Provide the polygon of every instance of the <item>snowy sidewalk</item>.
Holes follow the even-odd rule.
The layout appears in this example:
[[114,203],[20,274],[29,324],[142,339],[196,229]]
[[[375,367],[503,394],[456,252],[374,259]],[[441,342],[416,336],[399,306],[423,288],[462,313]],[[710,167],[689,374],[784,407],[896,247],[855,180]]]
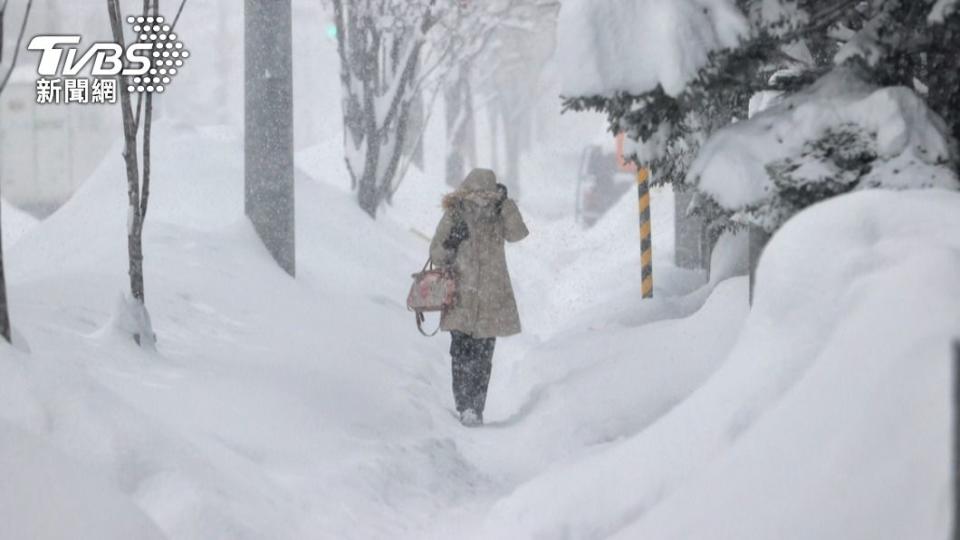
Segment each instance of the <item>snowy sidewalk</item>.
[[[346,194],[306,179],[298,184],[299,272],[295,282],[278,271],[237,214],[213,213],[193,195],[158,191],[158,200],[183,200],[180,205],[159,207],[146,231],[148,301],[160,341],[158,355],[144,354],[108,327],[125,269],[122,236],[123,192],[112,165],[106,165],[65,208],[35,228],[10,251],[11,290],[19,327],[33,353],[3,362],[18,391],[3,418],[45,436],[44,440],[104,477],[174,538],[204,538],[230,531],[233,538],[360,537],[442,535],[468,520],[477,521],[495,501],[552,466],[639,430],[691,390],[729,346],[729,337],[720,338],[717,355],[705,356],[685,336],[697,331],[673,320],[641,327],[624,320],[641,312],[647,321],[690,314],[707,298],[703,292],[683,301],[664,300],[640,307],[629,284],[601,295],[575,280],[589,266],[599,281],[633,269],[631,249],[609,250],[624,223],[632,227],[632,210],[588,236],[564,222],[541,224],[534,214],[528,217],[538,229],[532,241],[509,253],[528,332],[498,344],[486,429],[464,430],[452,411],[446,338],[425,340],[412,331],[412,319],[400,303],[410,279],[401,267],[416,268],[423,241],[390,222],[369,222]],[[738,316],[716,308],[694,324],[717,329],[713,335],[735,335],[744,303],[736,301]],[[199,141],[180,140],[178,152],[196,156],[198,165],[229,149],[230,141],[209,142],[201,133]],[[228,169],[207,177],[205,200],[239,201]],[[664,271],[663,286],[692,288],[698,277],[684,275],[676,282]],[[578,322],[566,314],[590,309],[610,312],[609,320],[588,313]],[[742,296],[742,285],[728,288],[728,297]]]
[[[237,171],[224,168],[198,186],[159,165],[156,197],[183,202],[158,208],[146,231],[147,300],[159,338],[159,353],[147,355],[108,326],[125,278],[124,187],[117,163],[104,166],[62,210],[29,230],[9,251],[8,268],[14,318],[32,353],[0,348],[0,435],[15,447],[44,455],[52,470],[76,470],[60,494],[91,493],[91,511],[131,514],[124,524],[91,523],[91,535],[103,538],[151,537],[157,530],[176,539],[445,538],[473,533],[479,537],[702,538],[708,529],[721,538],[764,538],[774,524],[798,520],[790,505],[815,510],[817,498],[844,471],[853,471],[853,489],[869,506],[838,505],[820,529],[796,527],[793,537],[832,537],[845,516],[876,509],[904,524],[936,531],[946,515],[935,502],[946,487],[946,422],[945,363],[927,362],[955,328],[960,268],[956,195],[864,193],[817,206],[776,237],[759,275],[758,302],[748,315],[745,277],[698,289],[702,276],[671,268],[669,193],[658,192],[653,200],[658,298],[640,300],[634,202],[629,196],[590,232],[530,212],[531,238],[508,252],[525,327],[524,334],[498,343],[485,428],[472,430],[460,426],[453,411],[446,339],[423,340],[402,304],[411,272],[422,264],[425,242],[391,219],[371,221],[358,210],[349,194],[305,178],[298,183],[299,276],[294,281],[277,269],[239,213]],[[41,501],[16,498],[27,486],[5,484],[0,497],[28,530],[47,516]],[[202,164],[232,151],[234,142],[199,135],[169,139]],[[896,334],[884,314],[888,309],[923,322],[913,333]],[[704,509],[703,521],[681,519],[688,504]],[[830,254],[816,270],[806,264],[812,251]],[[903,506],[899,487],[925,504]],[[868,446],[876,457],[853,467]],[[18,457],[0,467],[21,467]],[[880,403],[893,395],[894,410]]]

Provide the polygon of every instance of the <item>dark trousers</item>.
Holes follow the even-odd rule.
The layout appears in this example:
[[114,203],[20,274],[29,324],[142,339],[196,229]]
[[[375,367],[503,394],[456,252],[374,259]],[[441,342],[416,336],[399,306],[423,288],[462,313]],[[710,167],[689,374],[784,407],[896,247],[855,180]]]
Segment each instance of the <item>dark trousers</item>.
[[472,409],[481,416],[484,409],[487,391],[492,368],[492,359],[496,338],[475,338],[462,332],[454,331],[451,334],[452,340],[450,350],[452,360],[453,390],[457,409],[460,413],[467,409]]

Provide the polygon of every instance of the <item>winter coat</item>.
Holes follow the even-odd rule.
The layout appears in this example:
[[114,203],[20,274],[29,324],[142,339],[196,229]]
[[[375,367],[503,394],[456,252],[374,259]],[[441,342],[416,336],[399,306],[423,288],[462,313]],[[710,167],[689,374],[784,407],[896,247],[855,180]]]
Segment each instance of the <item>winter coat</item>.
[[[505,257],[504,241],[516,242],[525,238],[529,233],[516,204],[511,198],[503,199],[498,190],[496,176],[491,170],[475,169],[467,177],[458,190],[446,196],[443,201],[444,213],[431,243],[430,256],[437,266],[452,266],[457,278],[457,303],[442,315],[441,328],[445,331],[460,331],[476,338],[499,337],[517,334],[522,329]],[[460,229],[465,222],[466,230],[457,249],[451,249],[451,232]]]

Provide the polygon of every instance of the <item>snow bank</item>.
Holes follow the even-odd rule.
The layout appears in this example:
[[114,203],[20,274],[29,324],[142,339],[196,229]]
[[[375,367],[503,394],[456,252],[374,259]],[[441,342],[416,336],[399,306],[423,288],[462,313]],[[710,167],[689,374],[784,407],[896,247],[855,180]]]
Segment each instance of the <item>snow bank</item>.
[[[705,304],[688,317],[681,317],[666,304],[655,305],[664,320],[644,321],[632,326],[612,324],[602,327],[573,328],[534,350],[514,366],[496,366],[507,370],[509,380],[537,382],[518,404],[507,398],[518,394],[498,387],[492,411],[507,411],[504,420],[491,424],[491,428],[522,427],[509,434],[510,442],[485,452],[502,457],[504,462],[535,464],[556,463],[635,435],[686,398],[712,374],[733,346],[747,312],[747,280],[743,278],[721,283]],[[690,302],[705,301],[702,295],[691,295]],[[515,455],[517,448],[523,448],[523,456]],[[506,537],[491,534],[489,538]],[[513,454],[508,460],[503,454]]]
[[598,538],[618,533],[617,538],[708,538],[744,540],[774,538],[945,538],[949,519],[949,345],[960,326],[960,241],[954,233],[960,225],[960,194],[931,190],[901,193],[874,191],[842,196],[810,208],[788,223],[772,240],[760,262],[754,307],[727,361],[693,395],[639,434],[553,468],[518,489],[495,505],[484,530],[485,536]]
[[[161,122],[154,130],[155,175],[144,240],[147,304],[158,339],[156,353],[145,353],[118,332],[102,331],[116,312],[117,293],[126,289],[126,189],[119,152],[113,152],[72,199],[11,250],[7,270],[15,323],[34,348],[27,360],[0,353],[0,418],[45,441],[132,501],[171,538],[280,538],[335,537],[352,530],[359,536],[394,536],[404,526],[436,514],[439,502],[426,486],[442,483],[444,471],[429,469],[430,450],[454,466],[462,460],[455,446],[431,433],[436,421],[459,425],[446,409],[451,397],[442,359],[447,343],[423,340],[403,304],[410,273],[420,267],[427,245],[388,219],[370,220],[347,193],[304,177],[297,179],[298,275],[295,281],[278,269],[243,216],[242,145],[237,137],[218,129],[192,129]],[[395,506],[378,503],[384,490],[395,494]]]
[[4,199],[0,198],[0,217],[2,220],[3,247],[8,248],[18,241],[22,236],[36,224],[38,220],[32,216],[9,203]]
[[[242,139],[223,127],[193,127],[167,121],[154,123],[152,154],[153,158],[150,200],[145,225],[145,234],[164,224],[205,232],[221,230],[243,219],[243,182]],[[8,268],[13,278],[38,279],[71,271],[88,271],[91,267],[117,276],[126,275],[127,185],[119,139],[106,154],[102,162],[71,198],[36,229],[33,239],[18,246],[18,256],[25,264]],[[148,287],[152,265],[146,264]],[[110,293],[110,300],[115,301],[117,290]],[[144,257],[151,258],[148,246]]]
[[[160,539],[164,537],[154,523],[126,496],[37,437],[0,421],[0,491],[0,520],[3,538],[17,539],[70,540],[78,538],[93,538],[105,540]],[[5,355],[14,353],[0,343],[0,354]]]
[[[903,87],[878,88],[863,81],[852,69],[838,68],[822,78],[808,89],[783,99],[767,110],[747,120],[730,125],[716,132],[705,144],[692,165],[688,180],[726,209],[736,211],[764,202],[776,191],[766,167],[771,162],[801,157],[805,143],[815,140],[829,129],[852,125],[864,129],[872,138],[878,157],[869,173],[860,182],[860,187],[934,187],[955,188],[960,185],[951,169],[943,164],[954,159],[955,152],[944,124],[913,91]],[[831,171],[809,169],[801,172],[810,177],[830,176]]]
[[718,240],[711,253],[710,274],[710,283],[716,283],[737,276],[749,274],[749,242],[748,231],[743,229],[736,231],[725,231]]
[[735,46],[749,31],[749,22],[730,0],[571,0],[562,4],[558,32],[558,57],[563,68],[561,93],[566,96],[608,95],[620,91],[640,93],[652,90],[660,84],[668,95],[677,95],[706,63],[710,51]]

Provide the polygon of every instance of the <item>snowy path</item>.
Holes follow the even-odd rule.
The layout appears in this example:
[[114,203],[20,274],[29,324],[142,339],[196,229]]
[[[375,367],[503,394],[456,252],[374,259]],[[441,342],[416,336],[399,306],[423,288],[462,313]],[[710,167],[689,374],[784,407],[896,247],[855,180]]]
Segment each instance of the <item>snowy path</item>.
[[[147,299],[161,343],[158,354],[144,354],[111,326],[118,293],[125,285],[124,188],[119,163],[110,161],[60,212],[28,230],[7,253],[14,321],[33,352],[0,349],[0,475],[17,481],[0,484],[0,521],[48,515],[50,505],[64,506],[64,528],[82,517],[68,502],[83,493],[87,514],[129,516],[124,523],[85,521],[96,538],[157,537],[151,521],[170,539],[477,538],[871,538],[938,538],[949,522],[946,362],[920,361],[942,357],[960,319],[960,248],[955,237],[959,200],[955,195],[862,193],[815,207],[773,240],[761,268],[757,301],[748,315],[746,279],[736,278],[698,289],[701,276],[671,268],[669,193],[653,197],[657,299],[638,299],[635,202],[629,197],[590,232],[532,210],[527,217],[534,235],[508,253],[526,332],[498,343],[485,428],[461,428],[453,412],[446,338],[422,339],[401,302],[425,251],[423,239],[409,230],[435,219],[435,204],[419,209],[421,224],[388,215],[374,223],[357,210],[349,193],[304,178],[298,185],[298,277],[293,281],[276,268],[240,215],[239,172],[226,167],[184,180],[170,164],[157,167],[157,206],[146,234]],[[163,138],[199,163],[229,163],[237,142],[202,134]],[[58,477],[50,497],[23,499],[32,477],[58,470],[77,473]],[[854,478],[850,496],[822,508],[840,476]],[[919,322],[903,333],[889,310]],[[703,509],[702,520],[689,520],[689,508]],[[887,522],[850,517],[886,516]],[[805,520],[814,511],[830,519]],[[824,264],[808,265],[815,252]]]
[[[10,271],[18,327],[33,349],[29,360],[8,369],[30,389],[11,421],[47,434],[48,441],[110,479],[172,537],[291,538],[342,537],[443,537],[481,529],[484,517],[498,501],[544,471],[638,432],[694,389],[731,345],[743,315],[743,283],[728,284],[720,299],[691,319],[676,319],[694,313],[707,298],[707,289],[684,297],[701,278],[669,268],[670,246],[660,246],[659,300],[642,303],[626,275],[636,272],[633,205],[625,200],[617,217],[587,234],[566,222],[541,222],[535,213],[528,216],[535,235],[509,252],[527,332],[498,344],[485,429],[461,428],[453,413],[446,336],[426,341],[413,331],[411,317],[399,302],[426,246],[417,236],[389,222],[370,222],[357,211],[349,195],[306,180],[298,185],[299,275],[292,281],[275,268],[245,225],[233,213],[211,214],[201,199],[239,200],[229,169],[208,177],[213,184],[183,188],[207,190],[207,197],[183,196],[179,205],[159,206],[147,233],[148,300],[160,342],[159,355],[144,355],[108,326],[123,279],[122,198],[118,173],[101,170],[69,205],[13,247]],[[662,211],[658,225],[667,237],[672,215]],[[186,139],[176,151],[202,155]],[[158,200],[177,198],[160,190]]]

